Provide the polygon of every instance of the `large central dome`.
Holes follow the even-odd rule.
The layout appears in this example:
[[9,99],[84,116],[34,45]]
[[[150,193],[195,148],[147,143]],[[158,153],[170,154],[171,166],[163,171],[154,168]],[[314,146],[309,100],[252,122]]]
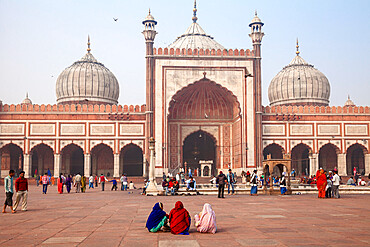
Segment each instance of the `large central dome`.
[[328,80],[324,74],[306,62],[303,58],[299,56],[298,45],[297,43],[297,56],[273,78],[268,89],[268,95],[271,106],[280,105],[323,105],[327,106],[329,103],[330,89],[330,85]]
[[[117,80],[113,73],[102,64],[96,60],[90,51],[90,47],[88,47],[87,54],[67,68],[59,75],[56,84],[56,88],[57,102],[65,104],[79,103],[100,104],[117,104],[119,95],[119,85]],[[91,44],[88,41],[88,46]]]
[[205,32],[197,22],[196,11],[197,13],[196,4],[195,2],[193,11],[194,13],[193,19],[192,17],[193,22],[185,32],[185,33],[177,38],[173,43],[168,46],[169,50],[171,48],[177,49],[178,47],[180,50],[184,48],[187,49],[213,49],[217,50],[218,49],[222,50],[225,48],[224,47],[214,40],[214,38],[209,35],[208,36]]

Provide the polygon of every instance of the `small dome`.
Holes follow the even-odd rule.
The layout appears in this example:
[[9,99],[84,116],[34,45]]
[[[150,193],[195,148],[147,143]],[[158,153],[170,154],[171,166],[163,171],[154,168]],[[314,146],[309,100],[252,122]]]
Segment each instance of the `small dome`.
[[149,8],[149,13],[145,19],[142,23],[145,24],[145,22],[154,22],[156,25],[157,23],[154,18],[151,14],[151,12]]
[[77,103],[87,103],[110,104],[117,104],[119,95],[119,85],[117,80],[113,73],[101,63],[96,60],[90,52],[90,46],[88,49],[88,53],[63,71],[59,76],[56,83],[56,88],[57,102],[66,104]]
[[255,15],[250,24],[249,23],[250,28],[253,24],[261,24],[263,27],[264,23],[262,23],[261,19],[257,16],[257,12],[256,10]]
[[297,46],[297,56],[274,77],[271,82],[268,89],[268,95],[271,106],[288,104],[295,105],[329,105],[330,89],[330,85],[328,80],[324,74],[306,62],[303,58],[299,56],[298,45]]
[[22,102],[21,104],[32,104],[32,102],[28,97],[28,93],[26,93],[26,97]]
[[345,105],[346,107],[355,106],[354,102],[351,100],[349,95],[348,94],[348,98],[346,102],[345,101]]

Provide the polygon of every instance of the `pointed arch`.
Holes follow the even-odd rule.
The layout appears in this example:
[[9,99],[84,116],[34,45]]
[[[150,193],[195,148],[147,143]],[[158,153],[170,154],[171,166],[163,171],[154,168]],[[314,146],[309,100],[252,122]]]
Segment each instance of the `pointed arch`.
[[103,174],[107,176],[108,177],[113,176],[114,170],[114,152],[112,148],[108,145],[104,143],[100,143],[98,144],[93,146],[91,150],[92,172],[94,174]]
[[144,165],[143,162],[143,151],[141,147],[134,143],[129,143],[122,147],[120,151],[120,174],[124,173],[128,176],[143,176]]
[[338,167],[338,155],[336,154],[340,153],[340,149],[335,145],[331,143],[328,143],[320,147],[319,152],[319,167],[322,168],[327,171],[333,170],[333,169]]
[[54,152],[53,148],[48,145],[44,143],[40,143],[34,146],[33,146],[29,153],[32,155],[31,163],[32,162],[31,170],[31,174],[37,174],[41,175],[48,172],[48,169],[53,175],[54,173]]
[[300,143],[296,145],[291,149],[291,151],[292,167],[295,171],[298,176],[304,175],[308,176],[310,173],[310,158],[308,158],[312,155],[312,151],[311,147],[304,143]]
[[365,156],[368,152],[367,148],[363,145],[358,143],[353,144],[347,148],[346,153],[346,160],[347,174],[350,175],[354,175],[354,168],[356,168],[356,172],[361,174],[365,172]]
[[8,175],[9,171],[10,170],[14,170],[17,177],[19,174],[19,172],[23,170],[24,157],[23,156],[23,150],[19,145],[12,143],[7,143],[0,148],[1,164],[1,177],[4,177]]
[[61,173],[70,174],[76,174],[78,173],[83,174],[84,170],[84,152],[83,150],[78,144],[74,143],[70,143],[62,148],[60,153],[61,153],[62,164],[61,169]]
[[263,149],[263,155],[265,160],[266,160],[268,155],[271,154],[271,159],[283,159],[283,153],[285,153],[285,149],[280,145],[276,143],[272,143],[268,145]]

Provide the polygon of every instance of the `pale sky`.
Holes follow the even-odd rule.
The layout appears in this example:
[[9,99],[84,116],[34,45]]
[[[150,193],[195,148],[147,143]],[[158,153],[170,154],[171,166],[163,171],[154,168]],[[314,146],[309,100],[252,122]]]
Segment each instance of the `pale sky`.
[[[103,1],[89,0],[0,0],[0,99],[5,103],[21,103],[27,91],[33,103],[41,104],[56,103],[55,87],[56,79],[61,72],[86,53],[87,36],[90,35],[92,52],[96,59],[112,71],[120,84],[119,104],[145,104],[145,42],[142,34],[143,26],[141,22],[145,19],[149,7],[158,24],[156,28],[158,33],[155,40],[155,47],[166,47],[185,31],[192,21],[193,0],[109,0]],[[257,9],[258,15],[265,24],[263,28],[265,35],[262,44],[262,92],[264,105],[269,104],[267,93],[268,85],[273,77],[295,57],[295,38],[299,38],[301,55],[307,62],[313,65],[327,76],[331,85],[330,105],[344,106],[348,93],[356,105],[370,105],[370,58],[370,1],[364,0],[341,1],[337,0],[317,0],[313,1],[283,0],[276,1],[258,0],[197,0],[198,22],[205,31],[226,48],[252,49],[248,25]],[[113,17],[119,20],[114,22]]]

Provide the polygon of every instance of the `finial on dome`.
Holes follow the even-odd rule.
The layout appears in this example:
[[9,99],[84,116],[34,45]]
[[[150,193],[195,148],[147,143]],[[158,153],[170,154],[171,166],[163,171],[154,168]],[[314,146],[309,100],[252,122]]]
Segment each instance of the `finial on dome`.
[[197,11],[196,4],[196,0],[194,0],[194,4],[193,15],[192,19],[195,24],[198,18],[196,16]]
[[255,10],[255,16],[257,16],[257,10]]
[[296,49],[296,54],[299,55],[300,54],[299,47],[298,37],[296,43],[296,47],[297,51]]
[[151,11],[149,7],[149,16],[151,13]]
[[87,42],[88,47],[87,50],[89,54],[91,50],[90,47],[90,38],[88,34],[88,44]]

